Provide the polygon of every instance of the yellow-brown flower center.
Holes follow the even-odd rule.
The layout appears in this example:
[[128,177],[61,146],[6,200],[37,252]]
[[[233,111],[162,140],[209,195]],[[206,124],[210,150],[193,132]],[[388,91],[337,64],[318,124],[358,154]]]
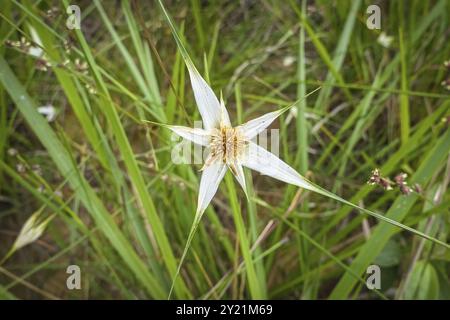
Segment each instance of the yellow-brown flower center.
[[210,146],[211,151],[210,156],[211,161],[219,159],[225,163],[229,164],[234,162],[239,156],[242,152],[246,143],[243,137],[238,128],[226,127],[221,127],[220,129],[216,129],[212,134]]

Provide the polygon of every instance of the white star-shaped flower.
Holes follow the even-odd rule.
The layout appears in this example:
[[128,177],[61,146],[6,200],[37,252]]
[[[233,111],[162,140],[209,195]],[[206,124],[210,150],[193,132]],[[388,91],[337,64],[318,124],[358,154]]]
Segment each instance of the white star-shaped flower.
[[231,126],[230,119],[222,98],[218,99],[211,88],[201,76],[193,64],[189,61],[187,65],[196,102],[205,128],[192,128],[180,126],[167,126],[173,131],[182,137],[209,149],[209,154],[202,169],[202,174],[198,198],[197,215],[201,215],[205,210],[217,191],[220,183],[229,168],[241,186],[246,192],[246,185],[244,176],[243,167],[249,168],[287,183],[308,189],[316,189],[295,170],[272,153],[257,144],[253,141],[256,136],[263,131],[279,116],[290,107],[283,108],[277,111],[271,112],[236,127]]
[[209,154],[202,169],[202,175],[199,189],[197,211],[177,270],[172,280],[172,284],[169,294],[170,299],[174,284],[179,273],[187,252],[203,213],[216,193],[220,183],[228,168],[232,172],[242,187],[246,192],[246,186],[243,171],[243,166],[287,183],[307,189],[338,201],[383,221],[432,241],[450,249],[450,245],[383,215],[354,204],[323,188],[307,180],[291,167],[276,156],[258,145],[251,140],[264,130],[279,116],[295,104],[267,114],[238,126],[232,127],[229,117],[222,98],[219,101],[213,91],[197,71],[184,46],[172,20],[160,0],[159,1],[160,6],[170,26],[172,33],[188,69],[196,103],[203,121],[204,128],[191,128],[180,126],[165,126],[184,138],[209,149]]

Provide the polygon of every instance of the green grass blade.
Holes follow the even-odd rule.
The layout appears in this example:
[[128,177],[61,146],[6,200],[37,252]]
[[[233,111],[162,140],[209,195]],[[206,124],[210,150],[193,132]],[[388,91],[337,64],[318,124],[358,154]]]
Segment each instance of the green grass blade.
[[79,171],[73,164],[66,150],[48,124],[38,112],[35,105],[15,76],[6,62],[3,57],[0,57],[0,81],[14,101],[27,122],[41,142],[45,146],[61,174],[66,177],[79,198],[92,215],[98,225],[124,260],[135,274],[136,277],[140,279],[150,295],[156,298],[162,298],[164,295],[164,291],[153,276],[149,273],[147,269],[123,235],[108,212],[87,182],[78,174],[74,174]]
[[[381,251],[396,229],[392,226],[387,224],[380,224],[375,229],[369,240],[364,245],[352,263],[350,268],[357,274],[361,274],[369,264],[373,262],[376,257]],[[442,136],[423,161],[411,179],[412,182],[416,182],[422,184],[426,183],[431,177],[434,171],[446,158],[450,150],[450,130],[446,130],[448,131]],[[385,219],[394,219],[401,222],[406,216],[418,197],[415,193],[408,196],[399,196],[386,214]],[[330,299],[344,299],[348,297],[355,284],[354,279],[345,273],[330,295]],[[434,242],[442,245],[450,250],[450,245],[427,236],[425,238]],[[414,233],[423,236],[419,231]]]
[[[106,85],[104,82],[90,49],[80,30],[76,30],[77,36],[98,85],[104,95],[101,98],[103,107],[102,109],[110,124],[128,172],[130,178],[136,191],[139,201],[148,217],[151,226],[155,235],[155,238],[160,248],[162,257],[171,276],[175,275],[177,269],[176,262],[170,243],[166,234],[162,223],[159,217],[152,199],[147,189],[141,172],[139,168],[129,141],[127,137]],[[175,290],[179,297],[189,297],[190,293],[186,287],[183,280],[181,278],[175,285]]]
[[[349,47],[350,41],[354,27],[356,16],[359,11],[362,2],[361,0],[352,1],[350,12],[348,13],[346,21],[335,50],[334,55],[332,63],[337,73],[341,68]],[[334,85],[336,81],[336,79],[331,71],[329,71],[323,84],[323,89],[320,93],[314,105],[314,109],[319,110],[325,110]]]
[[[407,94],[400,94],[400,122],[401,140],[404,145],[409,140],[410,128],[409,102],[409,98]],[[401,66],[401,88],[404,92],[408,90],[407,65],[406,50],[404,40],[403,30],[401,28],[399,31],[400,54]]]
[[231,207],[234,221],[238,235],[241,252],[244,258],[244,261],[246,265],[246,271],[250,292],[252,299],[264,299],[266,298],[263,291],[260,288],[258,279],[256,273],[254,264],[252,260],[252,254],[250,250],[250,246],[241,212],[236,193],[233,177],[230,172],[227,172],[225,179],[228,191],[228,195],[230,202]]

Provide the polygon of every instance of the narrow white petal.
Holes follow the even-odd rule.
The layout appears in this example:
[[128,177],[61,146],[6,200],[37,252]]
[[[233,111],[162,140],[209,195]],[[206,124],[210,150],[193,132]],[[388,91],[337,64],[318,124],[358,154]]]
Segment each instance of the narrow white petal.
[[231,127],[231,121],[230,121],[228,113],[223,100],[222,91],[220,97],[221,116],[221,124],[228,127]]
[[195,67],[182,41],[172,20],[163,5],[161,1],[159,1],[162,10],[167,19],[173,35],[181,54],[188,69],[196,102],[203,121],[204,126],[207,130],[218,126],[221,119],[221,109],[219,101],[213,91],[199,73]]
[[265,114],[264,115],[249,121],[239,126],[246,139],[250,140],[264,130],[279,116],[285,111],[284,107],[283,109]]
[[259,172],[264,175],[267,175],[279,180],[307,189],[315,191],[317,189],[291,167],[276,156],[263,148],[252,142],[249,142],[247,152],[242,157],[242,165]]
[[247,193],[245,177],[242,165],[236,161],[234,163],[230,164],[228,164],[228,166],[235,177],[241,186],[245,193],[248,198]]
[[321,88],[319,87],[314,90],[292,104],[288,106],[282,108],[276,111],[271,112],[257,118],[249,121],[239,126],[245,137],[249,140],[256,136],[265,129],[278,117],[283,113],[288,110],[295,106],[300,101],[304,99],[315,92]]
[[228,114],[225,108],[222,108],[216,96],[213,91],[195,68],[194,66],[187,62],[187,65],[189,72],[192,86],[196,102],[203,121],[204,127],[207,129],[218,127],[221,120],[223,118],[229,119]]
[[199,145],[206,146],[208,146],[210,141],[211,137],[209,132],[200,128],[193,128],[181,126],[167,126],[167,127],[178,135],[182,137]]
[[198,200],[197,215],[201,215],[205,211],[211,200],[217,191],[219,185],[224,176],[227,169],[226,165],[221,161],[216,161],[208,166],[202,171],[202,175],[200,185]]

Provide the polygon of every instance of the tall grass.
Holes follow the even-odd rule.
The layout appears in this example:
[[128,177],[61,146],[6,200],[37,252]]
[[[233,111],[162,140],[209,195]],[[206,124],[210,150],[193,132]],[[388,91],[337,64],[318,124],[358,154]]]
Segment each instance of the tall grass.
[[[442,84],[450,75],[443,63],[449,59],[447,1],[382,2],[382,30],[368,30],[365,24],[368,1],[334,2],[312,1],[264,2],[264,6],[238,2],[204,3],[196,0],[185,2],[163,1],[178,28],[190,57],[218,95],[221,88],[234,125],[298,101],[297,106],[272,126],[281,129],[280,156],[315,183],[376,214],[372,216],[359,214],[355,209],[318,194],[314,194],[246,171],[249,199],[236,185],[229,174],[204,216],[174,286],[173,298],[240,298],[425,299],[449,299],[449,175],[450,169],[449,92]],[[200,165],[174,164],[170,158],[175,143],[167,131],[154,123],[191,125],[199,117],[182,56],[157,2],[123,1],[119,8],[97,0],[81,2],[81,31],[66,28],[68,0],[53,9],[51,1],[12,1],[0,8],[0,261],[8,252],[26,220],[38,210],[51,219],[40,239],[18,250],[0,265],[0,298],[88,298],[167,299],[196,211]],[[397,187],[389,191],[366,183],[375,167],[392,180],[398,173],[407,173],[408,186],[416,190],[406,195]],[[10,43],[23,38],[42,49],[50,65],[47,72],[36,69],[36,59]],[[66,267],[77,263],[82,271],[82,289],[71,291],[66,289]],[[382,289],[369,291],[365,285],[367,266],[374,264],[381,266]],[[58,111],[55,122],[48,122],[37,107],[51,103]],[[377,40],[381,31],[394,38],[389,48],[383,47]],[[320,84],[320,93],[301,99]],[[397,221],[397,228],[384,221]]]

